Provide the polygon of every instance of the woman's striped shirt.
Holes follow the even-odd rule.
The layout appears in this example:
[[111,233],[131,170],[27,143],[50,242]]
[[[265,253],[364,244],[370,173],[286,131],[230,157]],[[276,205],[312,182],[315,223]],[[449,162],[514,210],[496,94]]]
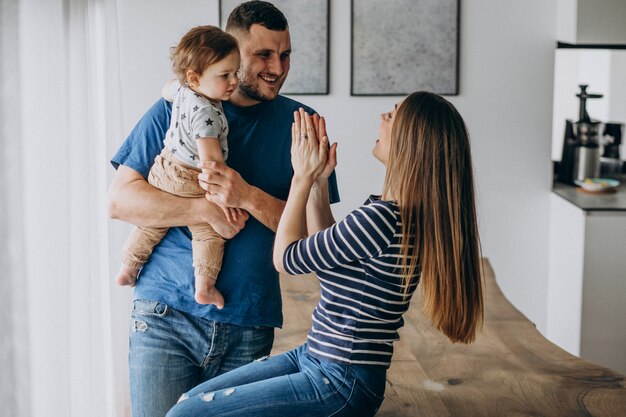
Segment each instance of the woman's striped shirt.
[[395,203],[370,196],[364,205],[350,213],[344,220],[307,238],[292,243],[283,254],[283,264],[288,273],[294,275],[315,272],[320,282],[321,298],[312,315],[313,323],[307,342],[309,351],[312,355],[344,363],[390,366],[393,350],[392,343],[399,339],[398,330],[403,324],[402,314],[408,309],[410,298],[418,284],[418,275],[414,276],[406,294],[401,273],[401,257],[400,253],[401,223],[399,209]]

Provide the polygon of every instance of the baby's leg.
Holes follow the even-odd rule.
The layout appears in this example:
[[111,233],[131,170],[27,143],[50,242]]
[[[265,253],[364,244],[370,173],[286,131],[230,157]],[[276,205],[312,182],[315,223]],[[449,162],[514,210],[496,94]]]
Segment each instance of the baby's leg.
[[138,268],[133,268],[129,266],[122,264],[116,278],[116,283],[121,286],[135,286],[138,274],[140,269]]
[[200,304],[213,304],[220,308],[224,307],[224,299],[220,292],[216,289],[215,284],[221,267],[224,245],[224,239],[212,229],[210,225],[206,224],[197,224],[189,227],[193,237],[192,241],[193,263],[195,274],[195,300]]
[[205,275],[195,275],[195,299],[198,304],[212,304],[221,309],[224,305],[224,299],[220,292],[215,287],[216,279]]
[[155,246],[160,242],[167,232],[169,228],[162,228],[140,227],[136,226],[132,230],[124,245],[122,253],[122,264],[116,280],[117,284],[124,286],[134,286],[141,268],[149,258]]

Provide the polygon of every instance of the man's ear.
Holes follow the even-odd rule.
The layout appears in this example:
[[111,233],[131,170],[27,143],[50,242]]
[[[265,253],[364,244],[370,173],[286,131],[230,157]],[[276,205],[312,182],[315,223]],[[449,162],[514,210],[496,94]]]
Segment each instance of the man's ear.
[[194,71],[190,69],[186,71],[186,79],[188,86],[193,87],[197,87],[199,84],[199,75]]

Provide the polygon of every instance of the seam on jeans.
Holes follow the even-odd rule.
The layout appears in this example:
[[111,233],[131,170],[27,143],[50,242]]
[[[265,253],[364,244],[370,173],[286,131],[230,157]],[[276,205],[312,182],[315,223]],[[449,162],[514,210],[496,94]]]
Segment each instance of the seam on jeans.
[[344,372],[341,384],[336,388],[336,390],[338,393],[345,384],[346,386],[346,383],[349,371],[349,366],[348,366],[341,364],[337,364],[344,367]]
[[340,412],[345,408],[346,408],[349,402],[354,394],[355,389],[356,385],[356,379],[354,379],[350,393],[350,394],[343,404],[339,409],[332,413],[327,416],[330,417],[337,415]]
[[213,319],[213,321],[211,321],[212,331],[210,346],[209,351],[206,356],[204,360],[202,365],[203,367],[207,367],[210,361],[211,354],[213,353],[215,347],[214,346],[215,339],[216,335],[216,323]]

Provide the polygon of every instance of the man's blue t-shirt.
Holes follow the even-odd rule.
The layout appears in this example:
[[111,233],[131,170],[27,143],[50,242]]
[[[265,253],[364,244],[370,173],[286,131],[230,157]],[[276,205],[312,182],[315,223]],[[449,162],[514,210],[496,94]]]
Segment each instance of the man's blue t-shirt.
[[[191,235],[186,227],[171,228],[141,270],[133,298],[162,302],[174,308],[200,317],[236,325],[282,327],[282,308],[278,275],[272,264],[272,253],[275,233],[250,216],[244,228],[233,238],[226,241],[222,266],[216,286],[225,298],[225,307],[221,310],[211,305],[198,305],[194,299],[194,272],[192,264]],[[247,107],[238,107],[226,102],[222,102],[229,126],[228,144],[229,148],[228,165],[239,173],[246,182],[281,200],[287,199],[293,173],[290,157],[292,113],[302,106],[311,114],[313,110],[289,98],[279,96],[274,100]],[[155,158],[161,151],[171,115],[171,104],[162,99],[151,107],[138,123],[112,159],[113,166],[126,165],[146,177]],[[334,172],[329,181],[330,202],[340,201]]]

